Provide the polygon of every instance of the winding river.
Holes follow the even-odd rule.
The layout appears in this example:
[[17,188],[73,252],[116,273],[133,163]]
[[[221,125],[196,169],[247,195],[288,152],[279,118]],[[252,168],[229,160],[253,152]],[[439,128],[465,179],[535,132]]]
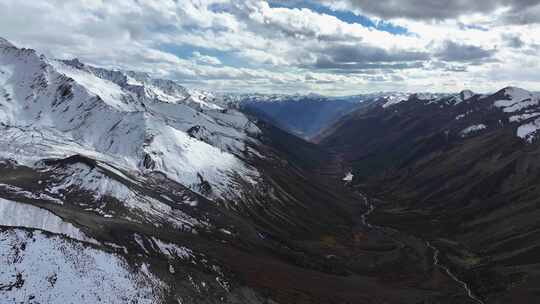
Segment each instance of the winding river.
[[[446,274],[454,281],[463,287],[469,299],[479,304],[486,304],[482,300],[475,295],[468,284],[457,277],[448,267],[441,263],[439,258],[440,250],[433,246],[430,241],[425,241],[426,247],[433,251],[433,266],[437,267],[445,271]],[[380,230],[384,232],[384,228],[375,226],[369,223],[368,218],[371,213],[376,209],[375,205],[371,203],[367,196],[361,193],[357,193],[364,199],[364,204],[367,209],[361,216],[361,220],[362,224],[371,229],[376,229]]]

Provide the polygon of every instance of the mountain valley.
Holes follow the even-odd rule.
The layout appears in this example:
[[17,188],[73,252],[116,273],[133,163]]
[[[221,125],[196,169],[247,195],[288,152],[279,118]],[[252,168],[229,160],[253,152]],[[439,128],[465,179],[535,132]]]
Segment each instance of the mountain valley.
[[0,40],[0,262],[5,266],[0,273],[0,302],[17,303],[365,303],[532,303],[538,300],[539,260],[538,198],[540,114],[540,94],[510,86],[492,94],[378,93],[345,97],[221,94],[186,88],[174,81],[154,78],[150,74],[95,67],[76,60],[57,60]]

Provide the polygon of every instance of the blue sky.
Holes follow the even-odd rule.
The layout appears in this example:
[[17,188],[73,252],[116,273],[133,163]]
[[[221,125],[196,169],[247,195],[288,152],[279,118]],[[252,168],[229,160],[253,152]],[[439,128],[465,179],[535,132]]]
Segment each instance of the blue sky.
[[192,58],[194,53],[197,52],[204,55],[213,57],[218,58],[223,65],[227,65],[241,67],[247,67],[249,63],[244,61],[240,58],[234,54],[234,51],[225,51],[208,48],[200,47],[188,44],[183,44],[179,45],[175,44],[168,44],[166,43],[159,46],[159,49],[165,52],[171,53],[181,58],[185,58],[187,59]]
[[394,24],[390,21],[378,20],[378,21],[361,14],[345,10],[335,10],[314,1],[269,1],[269,7],[284,7],[293,9],[296,8],[306,8],[321,14],[330,15],[350,24],[358,24],[362,26],[388,32],[396,35],[411,34],[405,27]]
[[59,0],[31,1],[4,0],[0,2],[0,35],[18,45],[33,48],[49,57],[68,59],[76,57],[87,63],[104,67],[144,71],[159,77],[173,79],[187,86],[215,91],[305,94],[343,95],[380,91],[426,91],[453,92],[468,88],[480,92],[493,91],[510,84],[540,91],[539,57],[540,41],[540,0],[521,1],[503,0],[456,1],[402,0],[397,6],[395,0],[270,0],[171,0],[63,1]]

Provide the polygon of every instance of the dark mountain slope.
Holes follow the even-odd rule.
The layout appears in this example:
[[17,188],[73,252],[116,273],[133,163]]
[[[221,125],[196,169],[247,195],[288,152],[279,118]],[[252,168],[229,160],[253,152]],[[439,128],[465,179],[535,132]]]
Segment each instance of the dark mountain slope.
[[372,219],[385,226],[391,226],[435,241],[444,253],[443,259],[489,303],[528,303],[537,301],[540,257],[537,253],[540,243],[539,219],[540,145],[536,138],[536,117],[538,110],[538,96],[516,88],[507,88],[488,96],[474,95],[464,100],[451,97],[427,101],[414,98],[387,108],[379,107],[368,111],[356,112],[333,128],[333,132],[321,141],[324,145],[342,156],[353,169],[355,176],[354,182],[382,200]]
[[[360,221],[358,214],[364,206],[341,185],[328,181],[303,167],[289,164],[284,143],[294,141],[301,148],[302,142],[276,130],[273,135],[261,140],[268,146],[260,149],[267,158],[249,160],[265,174],[268,182],[276,191],[273,198],[256,194],[237,201],[237,205],[219,205],[157,174],[141,184],[136,176],[83,156],[74,156],[64,159],[47,159],[36,169],[5,161],[0,169],[0,197],[49,211],[78,228],[99,243],[87,245],[124,257],[131,265],[147,264],[149,268],[169,289],[163,292],[164,302],[172,303],[181,298],[188,303],[214,303],[223,297],[230,303],[264,302],[266,297],[285,303],[348,303],[396,302],[415,303],[428,298],[446,297],[460,290],[449,282],[445,282],[426,291],[418,287],[419,283],[428,284],[431,270],[421,268],[416,253],[400,249],[389,237],[352,227]],[[139,197],[138,202],[151,201],[153,207],[173,209],[166,214],[146,212],[142,213],[125,205],[135,201],[127,197],[121,198],[111,195],[96,196],[97,191],[88,189],[86,184],[72,182],[67,188],[59,187],[66,181],[73,181],[80,174],[84,176],[100,176],[99,182],[125,186]],[[303,142],[304,150],[316,155],[321,152],[315,145]],[[169,222],[181,215],[186,226],[181,229]],[[197,205],[184,204],[186,200],[197,200]],[[56,274],[61,277],[65,274],[60,271]],[[57,193],[49,189],[59,188]],[[53,203],[61,199],[62,204]],[[411,265],[403,268],[402,263]]]

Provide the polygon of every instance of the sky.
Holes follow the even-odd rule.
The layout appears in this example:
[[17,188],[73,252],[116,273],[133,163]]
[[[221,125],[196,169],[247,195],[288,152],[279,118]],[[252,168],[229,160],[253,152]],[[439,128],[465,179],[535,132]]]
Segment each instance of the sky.
[[461,0],[445,1],[423,0],[190,0],[69,0],[40,0],[36,1],[2,0],[0,4],[0,36],[19,46],[33,48],[51,58],[69,59],[76,58],[88,64],[104,67],[148,72],[157,77],[172,79],[188,87],[222,92],[299,94],[348,95],[381,91],[405,91],[456,92],[467,88],[477,92],[491,92],[510,85],[540,91],[540,0]]

